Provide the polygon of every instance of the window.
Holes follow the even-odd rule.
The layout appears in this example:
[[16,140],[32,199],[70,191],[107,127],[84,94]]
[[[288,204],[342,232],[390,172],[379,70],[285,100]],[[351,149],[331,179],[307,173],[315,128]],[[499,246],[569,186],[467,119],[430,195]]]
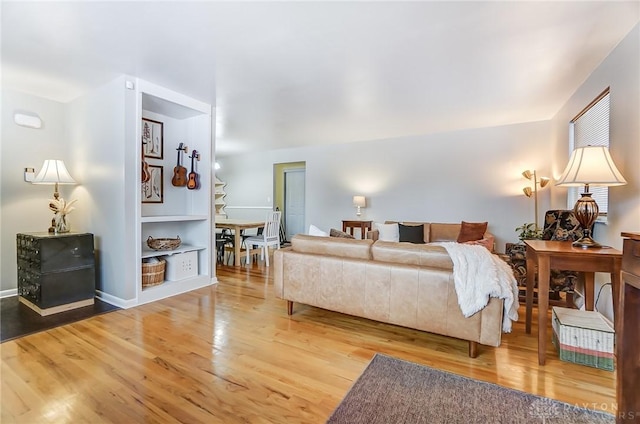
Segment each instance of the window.
[[[570,121],[569,132],[569,150],[570,152],[579,147],[592,146],[602,146],[609,147],[609,122],[610,106],[609,87],[575,117]],[[608,187],[596,187],[590,186],[590,190],[592,197],[597,203],[599,207],[599,216],[606,216],[608,211]],[[570,187],[568,191],[568,203],[570,209],[581,196],[584,187]]]

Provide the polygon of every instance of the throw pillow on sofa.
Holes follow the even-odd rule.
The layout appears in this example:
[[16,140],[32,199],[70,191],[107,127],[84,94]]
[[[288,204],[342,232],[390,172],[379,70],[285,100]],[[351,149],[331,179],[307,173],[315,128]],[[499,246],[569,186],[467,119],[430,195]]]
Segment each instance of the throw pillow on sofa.
[[482,240],[487,229],[488,222],[482,222],[474,223],[462,221],[460,231],[458,235],[457,242],[462,243],[472,241]]
[[315,226],[316,225],[311,224],[309,228],[308,235],[314,236],[318,236],[325,237],[329,236],[329,234]]
[[378,223],[374,223],[373,229],[378,231],[378,240],[384,241],[395,242],[399,242],[399,227],[397,223],[389,224]]
[[348,233],[332,228],[331,227],[329,234],[330,237],[346,238],[350,239],[354,239],[355,237]]
[[399,242],[408,242],[416,244],[424,244],[424,225],[410,225],[398,224],[399,232]]

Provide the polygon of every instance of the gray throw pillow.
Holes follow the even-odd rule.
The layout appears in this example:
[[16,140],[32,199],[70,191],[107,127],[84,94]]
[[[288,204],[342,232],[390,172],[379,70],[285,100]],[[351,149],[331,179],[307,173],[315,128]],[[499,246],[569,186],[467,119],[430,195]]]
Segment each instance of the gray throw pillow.
[[424,244],[424,225],[407,225],[399,224],[399,242],[408,242],[416,244]]

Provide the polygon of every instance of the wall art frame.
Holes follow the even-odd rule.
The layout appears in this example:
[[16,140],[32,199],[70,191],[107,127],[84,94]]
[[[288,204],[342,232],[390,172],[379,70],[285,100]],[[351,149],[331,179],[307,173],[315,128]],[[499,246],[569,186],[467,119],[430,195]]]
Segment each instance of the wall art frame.
[[163,193],[164,189],[163,176],[163,166],[155,165],[148,165],[150,177],[148,181],[142,183],[142,203],[163,203]]
[[142,145],[144,158],[163,159],[163,122],[153,120],[146,118],[142,118],[142,125],[141,130],[143,147]]

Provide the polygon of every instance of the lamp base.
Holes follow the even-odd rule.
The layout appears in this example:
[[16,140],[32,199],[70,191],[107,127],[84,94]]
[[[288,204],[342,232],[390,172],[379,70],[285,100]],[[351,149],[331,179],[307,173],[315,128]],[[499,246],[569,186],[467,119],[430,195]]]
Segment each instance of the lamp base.
[[603,246],[589,236],[585,236],[577,240],[572,243],[572,246],[586,249],[589,248],[599,248]]
[[586,248],[598,248],[602,246],[591,237],[592,232],[591,229],[598,216],[599,210],[597,203],[592,197],[592,193],[588,193],[588,184],[585,188],[585,192],[582,193],[582,197],[577,201],[574,207],[574,213],[583,230],[583,237],[577,240],[571,244],[575,247]]

